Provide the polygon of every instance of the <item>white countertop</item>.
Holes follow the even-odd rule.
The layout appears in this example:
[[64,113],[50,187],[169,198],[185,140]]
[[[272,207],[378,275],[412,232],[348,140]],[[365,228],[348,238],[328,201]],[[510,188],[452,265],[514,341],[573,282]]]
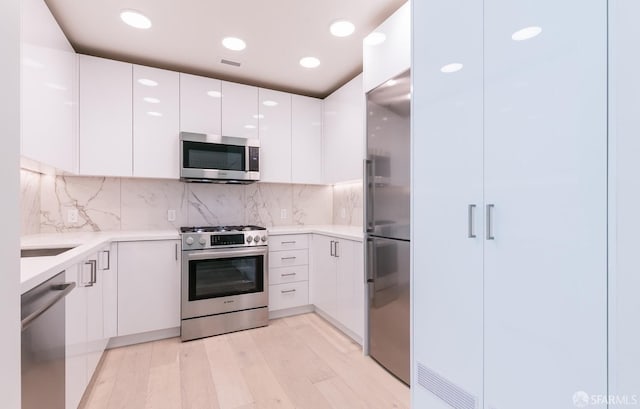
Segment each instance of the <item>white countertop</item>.
[[291,226],[279,226],[268,228],[269,235],[305,234],[323,234],[350,240],[359,241],[363,241],[364,235],[362,226],[338,225],[295,225]]
[[[85,258],[112,242],[163,240],[180,240],[180,234],[178,230],[120,231],[96,232],[50,233],[24,236],[21,239],[21,249],[32,249],[76,247],[57,256],[45,257],[30,257],[21,259],[21,294],[26,292],[61,272],[70,266],[81,262]],[[324,234],[349,240],[362,241],[363,235],[362,228],[358,226],[336,225],[294,225],[290,226],[278,226],[267,229],[270,235],[302,234]]]
[[21,259],[21,293],[24,293],[56,275],[68,267],[78,263],[93,252],[97,251],[112,242],[162,240],[180,239],[179,232],[175,230],[164,230],[160,231],[122,231],[100,232],[53,233],[22,236],[21,241],[21,249],[76,247],[57,256],[43,257],[30,257]]

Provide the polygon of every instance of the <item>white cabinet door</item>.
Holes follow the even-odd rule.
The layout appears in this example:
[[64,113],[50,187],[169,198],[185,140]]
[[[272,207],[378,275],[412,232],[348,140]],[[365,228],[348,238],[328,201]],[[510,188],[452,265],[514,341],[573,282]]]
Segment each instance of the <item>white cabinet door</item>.
[[179,75],[175,72],[142,66],[133,65],[133,176],[175,179],[179,178]]
[[222,120],[221,127],[223,136],[240,137],[255,139],[259,138],[258,127],[258,117],[259,113],[258,104],[258,87],[222,81],[221,85],[222,97]]
[[[413,297],[413,380],[418,379],[417,364],[424,366],[432,373],[456,385],[477,401],[477,407],[482,407],[483,379],[483,214],[483,117],[482,2],[471,0],[414,2],[413,17],[414,36],[413,59],[412,131],[413,135],[412,164],[414,177],[411,189],[413,206],[412,223],[414,231],[418,231],[416,248],[426,250],[412,252],[413,263],[412,292],[420,295]],[[411,388],[414,406],[443,409],[451,407],[419,384]],[[464,64],[461,71],[443,74],[441,68],[453,63]]]
[[180,131],[218,135],[221,135],[221,81],[216,79],[209,78],[180,73]]
[[79,173],[83,175],[118,176],[132,176],[133,169],[132,142],[132,64],[83,55],[80,55],[79,71],[80,81],[79,147]]
[[487,205],[494,205],[488,222],[493,240],[485,240],[485,407],[530,409],[544,407],[570,407],[575,391],[607,395],[607,280],[607,77],[607,1],[543,0],[534,2],[486,0],[484,4],[485,115],[485,199]]
[[77,146],[78,82],[77,56],[43,0],[27,0],[21,2],[22,9],[21,34],[21,126],[22,155],[37,161],[68,172],[77,173]]
[[87,380],[90,380],[99,362],[105,347],[104,338],[104,323],[103,290],[104,286],[103,281],[103,276],[98,268],[98,254],[93,254],[79,267],[85,270],[84,275],[89,277],[89,283],[86,288],[87,302],[85,309],[87,322]]
[[296,95],[292,95],[292,141],[291,145],[292,177],[292,182],[302,184],[319,184],[323,183],[322,174],[322,100],[314,98]]
[[313,234],[311,242],[312,259],[310,265],[309,289],[310,297],[310,303],[331,316],[335,317],[337,312],[336,287],[336,258],[331,255],[331,246],[335,239],[327,236]]
[[377,28],[364,40],[363,55],[363,75],[365,92],[370,91],[389,79],[394,77],[408,69],[411,64],[411,2],[407,2]]
[[348,329],[357,335],[362,341],[364,333],[364,304],[365,280],[363,258],[364,256],[362,243],[352,241],[339,239],[337,243],[336,253],[337,261],[336,286],[336,310],[338,314],[337,319]]
[[118,312],[117,305],[118,298],[117,287],[118,280],[117,271],[117,243],[111,243],[109,246],[98,253],[98,270],[102,280],[103,286],[104,316],[104,331],[105,347],[109,339],[117,336],[117,316]]
[[362,179],[362,162],[364,158],[365,120],[366,101],[362,86],[362,75],[358,75],[324,100],[323,165],[325,183],[332,184],[343,181]]
[[179,327],[180,323],[180,253],[178,240],[125,242],[118,243],[118,336]]
[[87,299],[85,280],[80,269],[81,265],[75,265],[66,269],[65,278],[67,282],[75,282],[77,287],[65,297],[65,383],[66,409],[77,409],[88,381],[87,376],[87,315],[86,311]]
[[260,178],[262,182],[291,183],[291,94],[259,88],[259,115],[260,155]]

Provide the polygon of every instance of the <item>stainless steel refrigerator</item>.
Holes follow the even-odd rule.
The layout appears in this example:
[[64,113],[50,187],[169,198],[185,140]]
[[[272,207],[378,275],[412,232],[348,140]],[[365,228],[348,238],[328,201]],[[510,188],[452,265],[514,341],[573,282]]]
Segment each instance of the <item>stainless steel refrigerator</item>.
[[365,211],[366,259],[368,290],[368,343],[370,356],[405,383],[409,384],[410,376],[410,140],[410,73],[408,71],[381,85],[367,94],[367,127],[365,171]]

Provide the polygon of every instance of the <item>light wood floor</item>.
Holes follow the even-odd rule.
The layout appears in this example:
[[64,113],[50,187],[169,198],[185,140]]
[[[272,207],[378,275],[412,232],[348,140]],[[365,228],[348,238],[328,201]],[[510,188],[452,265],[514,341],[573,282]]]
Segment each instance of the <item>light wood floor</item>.
[[268,327],[255,329],[183,343],[177,338],[120,348],[107,351],[93,384],[85,395],[83,409],[123,408],[138,409],[250,409],[257,408],[346,409],[409,408],[409,389],[370,359],[363,356],[360,346],[315,314],[306,314],[272,321]]

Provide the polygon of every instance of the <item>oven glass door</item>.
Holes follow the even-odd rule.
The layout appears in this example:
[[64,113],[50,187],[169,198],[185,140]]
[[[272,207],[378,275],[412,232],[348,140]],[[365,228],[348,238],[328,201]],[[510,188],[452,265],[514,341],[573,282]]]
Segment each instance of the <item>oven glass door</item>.
[[215,258],[189,261],[188,284],[188,301],[194,301],[244,294],[264,292],[264,255],[255,255],[250,256]]
[[246,146],[241,146],[224,144],[183,141],[183,168],[224,170],[233,171],[246,171]]

